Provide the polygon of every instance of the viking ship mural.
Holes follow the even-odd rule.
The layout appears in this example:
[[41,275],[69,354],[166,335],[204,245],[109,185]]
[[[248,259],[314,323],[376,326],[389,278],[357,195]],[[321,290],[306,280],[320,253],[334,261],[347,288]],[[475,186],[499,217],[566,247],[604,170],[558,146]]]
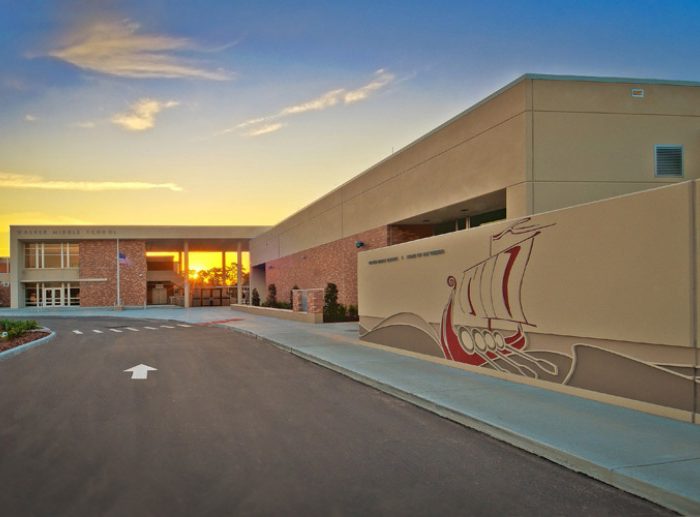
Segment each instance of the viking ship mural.
[[[536,237],[548,226],[529,225],[530,218],[526,218],[490,238],[490,257],[464,270],[459,286],[455,276],[448,277],[447,283],[451,290],[448,302],[443,312],[440,330],[440,342],[445,358],[476,366],[489,365],[495,370],[510,374],[513,370],[522,375],[538,379],[542,372],[557,376],[558,366],[547,360],[535,357],[527,353],[527,336],[522,326],[535,326],[527,320],[522,304],[522,286]],[[456,305],[464,314],[482,320],[485,324],[484,328],[462,325],[454,325],[453,320]],[[509,238],[520,239],[500,251],[494,252],[494,247]],[[494,322],[516,326],[512,332],[492,329]]]
[[[556,224],[533,225],[531,218],[523,218],[489,237],[488,249],[482,260],[469,264],[461,272],[451,271],[447,278],[447,302],[442,308],[440,320],[431,322],[414,312],[397,312],[374,323],[371,328],[361,327],[363,340],[446,359],[512,376],[521,376],[688,411],[695,407],[695,399],[700,400],[700,376],[691,356],[692,348],[675,347],[675,352],[688,358],[670,362],[666,359],[670,346],[656,347],[628,342],[618,349],[616,342],[580,337],[537,333],[537,322],[529,319],[527,305],[523,303],[538,286],[526,283],[530,260],[543,260],[536,252],[539,240],[547,238],[548,228]],[[444,277],[434,280],[444,285]],[[569,294],[562,291],[562,301]]]

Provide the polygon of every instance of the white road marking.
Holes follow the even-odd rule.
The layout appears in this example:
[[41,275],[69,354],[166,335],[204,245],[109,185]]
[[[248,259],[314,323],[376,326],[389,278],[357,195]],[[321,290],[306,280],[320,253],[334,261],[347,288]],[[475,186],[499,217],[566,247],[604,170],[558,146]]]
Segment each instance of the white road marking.
[[160,325],[160,327],[164,328],[173,329],[176,327],[165,325]]
[[148,326],[146,326],[143,328],[150,330],[157,330],[157,328]]
[[82,334],[84,333],[79,330],[73,330],[72,332],[75,334]]
[[191,325],[185,324],[177,324],[178,327],[182,327],[189,328],[191,327]]
[[138,332],[139,332],[139,330],[135,328],[130,327],[126,327],[126,329],[131,331]]
[[134,367],[124,370],[124,372],[132,372],[131,380],[146,380],[148,375],[148,371],[157,371],[157,369],[144,364],[140,364]]
[[104,332],[103,331],[94,329],[93,332],[96,333],[100,334]]
[[116,329],[112,328],[108,329],[113,332],[120,333],[123,331]]

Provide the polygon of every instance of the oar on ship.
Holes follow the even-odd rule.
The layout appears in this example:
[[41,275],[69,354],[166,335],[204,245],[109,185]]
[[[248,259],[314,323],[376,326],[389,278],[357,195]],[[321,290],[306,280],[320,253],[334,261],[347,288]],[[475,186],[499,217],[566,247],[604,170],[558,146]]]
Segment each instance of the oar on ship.
[[[530,362],[535,365],[543,371],[551,375],[558,375],[558,366],[547,360],[539,358],[536,358],[527,353],[508,344],[500,333],[496,332],[495,335],[497,349],[498,348],[502,350],[507,350]],[[524,339],[524,333],[522,338]]]

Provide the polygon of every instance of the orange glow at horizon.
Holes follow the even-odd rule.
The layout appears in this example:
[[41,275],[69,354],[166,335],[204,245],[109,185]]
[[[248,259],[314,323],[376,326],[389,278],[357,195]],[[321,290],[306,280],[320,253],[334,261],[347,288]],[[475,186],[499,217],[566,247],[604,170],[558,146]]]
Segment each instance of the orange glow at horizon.
[[[199,271],[206,270],[217,267],[221,268],[221,252],[189,252],[189,262],[190,278],[197,279]],[[146,256],[172,256],[175,263],[179,262],[179,252],[147,252]],[[248,252],[242,252],[242,265],[244,272],[250,271],[250,257]],[[236,262],[236,257],[237,253],[235,251],[231,252],[226,252],[226,266],[230,267],[231,264]]]

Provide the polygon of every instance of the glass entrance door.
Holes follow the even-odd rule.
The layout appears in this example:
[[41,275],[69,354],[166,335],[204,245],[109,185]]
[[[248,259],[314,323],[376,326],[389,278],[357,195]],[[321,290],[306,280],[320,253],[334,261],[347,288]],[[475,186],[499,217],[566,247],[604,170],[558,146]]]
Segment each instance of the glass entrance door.
[[43,296],[44,302],[44,306],[48,307],[55,306],[63,306],[62,293],[62,288],[50,287],[48,288],[44,288]]

